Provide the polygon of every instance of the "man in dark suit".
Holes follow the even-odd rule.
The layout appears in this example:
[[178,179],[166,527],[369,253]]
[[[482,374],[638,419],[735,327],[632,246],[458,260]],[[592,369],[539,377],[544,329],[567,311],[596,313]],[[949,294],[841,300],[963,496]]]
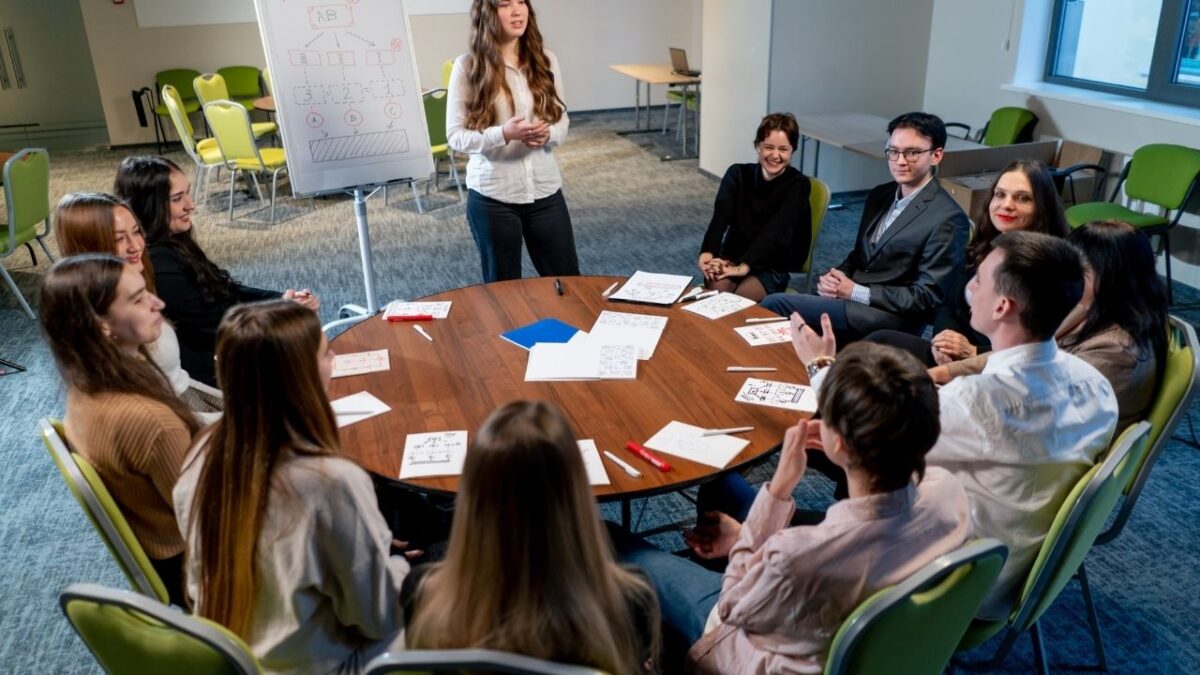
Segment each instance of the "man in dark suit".
[[878,329],[893,329],[919,333],[930,319],[935,309],[944,303],[964,265],[970,226],[967,216],[935,179],[934,170],[942,158],[947,135],[943,121],[934,115],[919,112],[901,115],[888,124],[889,137],[885,152],[894,181],[873,188],[866,200],[855,247],[842,263],[820,277],[817,296],[776,293],[768,296],[760,304],[784,317],[798,311],[806,323],[819,325],[821,313],[829,313],[839,344],[857,340]]

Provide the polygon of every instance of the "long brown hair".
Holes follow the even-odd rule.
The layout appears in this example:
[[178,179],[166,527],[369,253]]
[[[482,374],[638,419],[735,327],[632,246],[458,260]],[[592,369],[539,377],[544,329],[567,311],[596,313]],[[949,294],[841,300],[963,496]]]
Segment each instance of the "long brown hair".
[[1030,225],[1025,231],[1042,233],[1061,238],[1066,237],[1069,229],[1064,210],[1051,174],[1044,164],[1035,160],[1015,160],[1002,169],[991,186],[986,199],[982,200],[973,215],[977,228],[967,251],[967,261],[970,268],[977,267],[991,250],[993,241],[1000,232],[991,220],[990,205],[995,190],[1002,176],[1014,171],[1022,173],[1030,183],[1034,204],[1034,216]]
[[[112,253],[116,252],[115,225],[115,209],[122,208],[128,210],[140,229],[142,224],[127,203],[110,194],[99,192],[77,192],[64,195],[56,206],[53,219],[55,235],[61,254],[68,256],[84,253]],[[153,270],[147,248],[142,253],[142,275],[147,287],[152,293],[156,291]]]
[[165,405],[195,434],[201,427],[190,409],[176,396],[164,374],[154,363],[142,345],[138,349],[143,358],[131,358],[112,340],[103,337],[99,322],[112,306],[125,263],[110,253],[88,253],[63,258],[53,265],[42,282],[39,310],[40,323],[62,378],[71,387],[89,396],[107,393],[120,393],[141,396]]
[[274,474],[288,454],[321,455],[340,454],[335,418],[323,388],[316,359],[322,333],[315,313],[291,301],[271,300],[239,305],[229,310],[218,328],[216,344],[217,377],[225,399],[225,414],[212,428],[190,511],[188,541],[198,542],[199,551],[189,550],[186,555],[199,557],[197,614],[223,625],[245,639],[249,634],[258,584],[257,565],[258,539],[273,486]]
[[[633,673],[644,669],[626,598],[633,594],[653,598],[653,591],[640,579],[616,564],[595,504],[575,438],[561,412],[548,403],[518,401],[494,411],[480,430],[466,456],[446,558],[423,581],[407,639],[409,646],[423,648],[481,647],[504,650],[546,659],[592,666],[613,673]],[[650,625],[657,627],[658,617],[651,617]]]
[[[473,0],[471,11],[471,29],[465,70],[468,84],[468,92],[465,102],[466,117],[464,126],[469,129],[481,130],[505,121],[499,120],[496,105],[498,97],[503,95],[512,114],[516,114],[513,96],[505,78],[505,65],[500,48],[503,37],[503,30],[496,9],[496,0]],[[519,40],[518,55],[534,101],[532,114],[538,119],[552,125],[560,120],[566,108],[565,103],[558,95],[549,58],[546,54],[532,4],[525,2],[528,14],[525,32]]]

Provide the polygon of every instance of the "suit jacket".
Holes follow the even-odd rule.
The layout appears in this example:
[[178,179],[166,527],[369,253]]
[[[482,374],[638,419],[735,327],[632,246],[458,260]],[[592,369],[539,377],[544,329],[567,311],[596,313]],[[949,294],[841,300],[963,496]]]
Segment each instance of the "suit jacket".
[[970,221],[950,195],[942,189],[935,175],[872,247],[869,242],[877,224],[893,205],[898,185],[892,181],[874,188],[867,197],[855,247],[838,268],[857,283],[871,288],[870,305],[846,302],[847,320],[851,327],[864,334],[883,328],[918,330],[930,320],[935,310],[944,303],[960,280],[965,264],[965,253],[970,231]]

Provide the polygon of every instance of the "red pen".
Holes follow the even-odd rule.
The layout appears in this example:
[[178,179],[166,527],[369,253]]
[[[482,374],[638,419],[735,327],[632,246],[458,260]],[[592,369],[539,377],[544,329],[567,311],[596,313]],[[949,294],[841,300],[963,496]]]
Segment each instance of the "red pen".
[[671,465],[641,445],[633,441],[628,441],[624,447],[649,463],[656,468],[663,472],[667,472],[671,470]]
[[434,320],[435,316],[426,314],[421,314],[419,315],[393,315],[387,317],[387,321],[392,322],[425,321]]

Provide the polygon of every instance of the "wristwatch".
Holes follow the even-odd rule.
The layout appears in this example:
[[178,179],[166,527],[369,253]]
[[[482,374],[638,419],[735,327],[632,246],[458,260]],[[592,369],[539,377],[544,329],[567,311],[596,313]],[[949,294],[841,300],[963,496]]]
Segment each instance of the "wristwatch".
[[810,361],[805,365],[809,379],[811,380],[820,370],[833,364],[836,360],[834,356],[818,356]]

